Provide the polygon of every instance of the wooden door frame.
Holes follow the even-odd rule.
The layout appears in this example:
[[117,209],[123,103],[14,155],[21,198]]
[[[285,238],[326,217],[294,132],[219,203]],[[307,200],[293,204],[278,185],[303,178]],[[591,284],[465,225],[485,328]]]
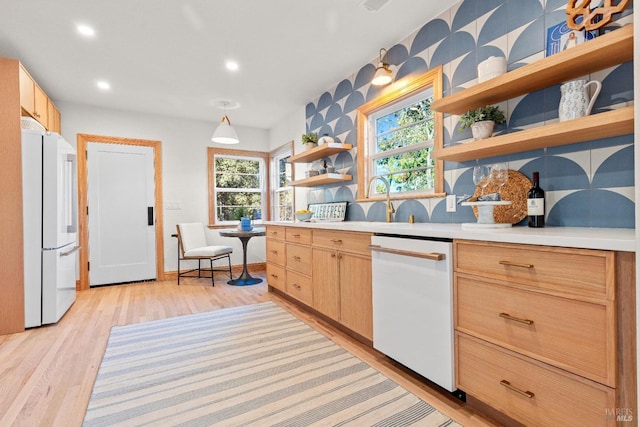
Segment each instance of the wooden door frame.
[[154,156],[155,199],[156,215],[156,281],[164,280],[164,258],[162,192],[162,157],[160,141],[105,136],[87,134],[77,134],[77,141],[78,193],[79,225],[79,243],[81,247],[79,255],[79,266],[80,279],[77,290],[89,290],[89,272],[88,268],[89,252],[88,217],[87,212],[88,200],[87,147],[88,142],[127,145],[152,147]]

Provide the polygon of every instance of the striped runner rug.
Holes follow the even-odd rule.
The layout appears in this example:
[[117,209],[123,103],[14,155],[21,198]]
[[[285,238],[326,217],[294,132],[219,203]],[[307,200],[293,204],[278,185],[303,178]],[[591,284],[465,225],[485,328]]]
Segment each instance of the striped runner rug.
[[129,325],[113,327],[85,415],[83,426],[142,425],[181,426],[419,426],[460,426],[434,408],[331,341],[276,304],[269,302]]

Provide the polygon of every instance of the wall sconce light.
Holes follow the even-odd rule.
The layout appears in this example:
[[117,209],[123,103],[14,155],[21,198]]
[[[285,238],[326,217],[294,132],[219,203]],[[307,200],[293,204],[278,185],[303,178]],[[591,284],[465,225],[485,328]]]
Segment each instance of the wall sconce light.
[[226,113],[226,109],[227,103],[223,103],[223,107],[225,108],[225,114],[222,119],[221,122],[215,130],[211,139],[214,142],[222,144],[239,144],[239,139],[237,133],[231,125],[230,121]]
[[371,82],[372,86],[373,85],[379,86],[389,84],[392,80],[392,72],[389,68],[389,63],[384,61],[388,60],[387,59],[387,51],[385,48],[381,48],[379,54],[379,63],[376,68],[374,76]]

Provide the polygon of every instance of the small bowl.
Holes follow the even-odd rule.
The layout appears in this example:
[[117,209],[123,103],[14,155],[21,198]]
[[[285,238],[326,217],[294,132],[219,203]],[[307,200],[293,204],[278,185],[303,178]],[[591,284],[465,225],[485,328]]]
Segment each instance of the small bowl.
[[309,212],[311,213],[295,213],[296,218],[300,221],[306,221],[310,219],[313,215],[313,212]]

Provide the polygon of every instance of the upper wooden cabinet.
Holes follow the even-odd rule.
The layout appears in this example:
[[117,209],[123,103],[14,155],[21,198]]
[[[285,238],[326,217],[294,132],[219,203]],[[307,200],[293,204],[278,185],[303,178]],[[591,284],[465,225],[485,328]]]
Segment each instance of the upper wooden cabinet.
[[[507,100],[628,61],[633,60],[633,25],[630,24],[585,43],[516,69],[433,102],[431,106],[433,110],[453,114],[461,114],[469,110]],[[467,143],[454,145],[434,151],[433,158],[458,162],[509,154],[560,145],[564,145],[633,133],[633,106],[568,121],[547,125]]]
[[[60,133],[60,114],[56,107],[52,104],[47,95],[38,85],[20,63],[19,72],[20,98],[20,104],[24,115],[30,116],[34,118],[48,130]],[[49,117],[51,113],[52,117]]]
[[27,112],[31,115],[35,109],[35,83],[31,77],[21,65],[19,68],[20,102],[20,104],[23,110]]
[[48,99],[48,103],[47,110],[48,118],[47,123],[48,121],[47,129],[52,132],[61,133],[61,116],[59,111],[50,99]]

